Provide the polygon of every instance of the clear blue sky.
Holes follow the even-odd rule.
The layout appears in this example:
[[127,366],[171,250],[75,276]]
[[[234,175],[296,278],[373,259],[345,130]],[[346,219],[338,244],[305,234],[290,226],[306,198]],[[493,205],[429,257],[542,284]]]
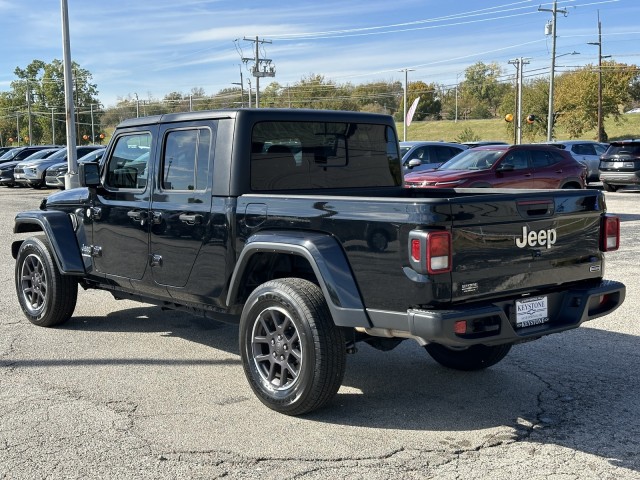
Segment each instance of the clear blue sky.
[[[254,57],[253,44],[242,39],[259,37],[273,42],[262,45],[260,57],[273,59],[276,77],[260,79],[261,90],[273,80],[285,86],[312,74],[320,74],[333,82],[358,84],[373,81],[405,81],[401,69],[410,68],[408,80],[453,85],[462,77],[465,68],[477,62],[498,62],[509,76],[516,70],[508,61],[522,56],[530,59],[524,74],[549,74],[552,36],[545,36],[545,25],[553,15],[538,8],[551,9],[554,2],[494,0],[349,0],[280,0],[276,1],[178,0],[111,0],[107,2],[68,0],[72,59],[91,72],[104,106],[114,105],[120,97],[159,98],[172,91],[188,94],[193,87],[203,88],[208,95],[239,82],[242,68],[245,84],[250,74],[239,58]],[[619,62],[640,64],[640,0],[558,0],[558,8],[568,12],[557,16],[557,71],[598,62],[598,48],[587,43],[597,41],[598,11],[602,25],[602,53]],[[0,0],[0,33],[3,39],[0,54],[0,91],[9,90],[16,66],[24,69],[34,58],[47,62],[62,58],[61,2],[38,0]],[[576,50],[580,55],[565,55]]]

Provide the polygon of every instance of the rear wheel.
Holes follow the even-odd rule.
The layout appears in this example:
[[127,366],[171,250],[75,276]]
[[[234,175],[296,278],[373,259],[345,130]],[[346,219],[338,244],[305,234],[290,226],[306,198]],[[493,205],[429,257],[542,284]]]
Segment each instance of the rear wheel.
[[259,399],[269,408],[288,415],[301,415],[322,407],[335,396],[342,382],[346,365],[346,348],[344,335],[341,329],[335,326],[322,292],[318,286],[306,280],[295,278],[285,278],[266,282],[253,291],[245,304],[240,321],[240,352],[245,373],[251,387]]
[[603,182],[603,189],[607,192],[614,192],[618,190],[619,186],[615,185],[612,185],[605,182]]
[[37,236],[26,239],[22,244],[17,255],[15,271],[15,282],[19,303],[24,313],[31,323],[40,326],[49,327],[61,324],[70,318],[76,306],[78,285],[75,278],[61,274],[52,255],[48,240],[43,236]]
[[473,345],[465,349],[454,349],[440,344],[432,343],[425,346],[426,350],[433,359],[445,367],[465,371],[471,371],[484,369],[496,364],[504,358],[509,352],[512,345],[508,344],[494,346],[480,345]]

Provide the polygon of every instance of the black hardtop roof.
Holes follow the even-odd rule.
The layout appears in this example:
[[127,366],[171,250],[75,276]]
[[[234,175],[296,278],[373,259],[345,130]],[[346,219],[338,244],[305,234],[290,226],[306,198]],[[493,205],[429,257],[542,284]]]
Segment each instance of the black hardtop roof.
[[127,119],[120,123],[117,128],[131,127],[154,124],[227,118],[247,117],[254,121],[318,121],[341,122],[382,123],[394,125],[393,118],[388,115],[348,111],[328,110],[260,108],[256,109],[239,108],[237,109],[209,110],[174,113]]

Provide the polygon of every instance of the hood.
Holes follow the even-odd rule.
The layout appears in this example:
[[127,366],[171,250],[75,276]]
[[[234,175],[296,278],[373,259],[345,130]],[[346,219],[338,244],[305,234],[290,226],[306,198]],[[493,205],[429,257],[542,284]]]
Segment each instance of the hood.
[[441,170],[435,169],[431,170],[418,172],[407,174],[405,177],[405,181],[409,182],[424,181],[429,181],[438,182],[450,180],[454,180],[477,177],[479,171],[475,170],[474,171],[462,170]]
[[42,200],[41,209],[57,209],[57,207],[65,209],[71,206],[82,206],[90,204],[90,196],[89,189],[85,187],[79,187],[68,190],[64,190],[54,193]]

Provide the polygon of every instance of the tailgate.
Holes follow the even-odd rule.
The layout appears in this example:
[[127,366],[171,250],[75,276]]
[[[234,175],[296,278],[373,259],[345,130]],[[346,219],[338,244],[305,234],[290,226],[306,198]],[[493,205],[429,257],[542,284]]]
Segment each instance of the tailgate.
[[600,218],[605,209],[603,193],[593,190],[545,190],[537,192],[525,191],[516,195],[499,193],[454,199],[451,204],[453,221],[452,228],[453,253],[452,260],[452,302],[491,296],[550,288],[560,284],[603,277],[603,254],[599,249]]

